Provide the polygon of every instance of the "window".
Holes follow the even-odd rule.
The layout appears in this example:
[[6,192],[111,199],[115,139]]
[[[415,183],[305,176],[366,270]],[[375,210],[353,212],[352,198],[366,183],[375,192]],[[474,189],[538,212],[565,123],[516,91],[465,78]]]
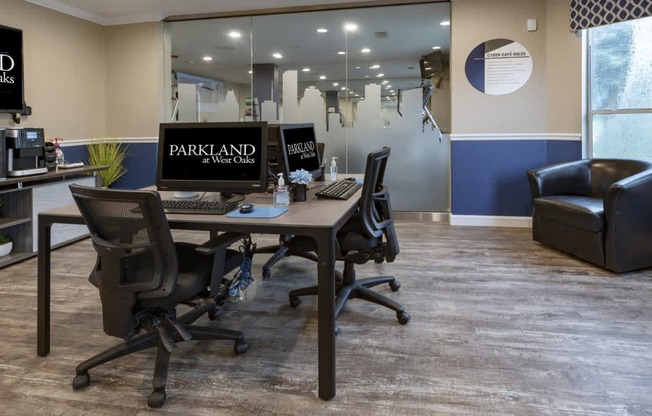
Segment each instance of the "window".
[[640,19],[588,29],[589,51],[589,119],[589,153],[592,157],[609,158],[632,158],[652,161],[652,91],[652,17]]

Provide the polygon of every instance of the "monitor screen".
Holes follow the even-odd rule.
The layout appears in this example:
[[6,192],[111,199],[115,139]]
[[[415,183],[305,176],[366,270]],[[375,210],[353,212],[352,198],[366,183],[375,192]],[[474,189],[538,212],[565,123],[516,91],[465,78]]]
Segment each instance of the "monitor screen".
[[287,178],[291,172],[301,169],[309,171],[315,180],[321,177],[321,158],[315,133],[314,124],[281,124],[279,130],[279,144],[282,162],[284,166],[284,171]]
[[23,84],[23,34],[21,30],[0,25],[0,112],[22,112],[24,109]]
[[158,148],[156,184],[159,190],[240,193],[265,192],[267,188],[267,122],[225,122],[223,123],[164,123],[160,125]]

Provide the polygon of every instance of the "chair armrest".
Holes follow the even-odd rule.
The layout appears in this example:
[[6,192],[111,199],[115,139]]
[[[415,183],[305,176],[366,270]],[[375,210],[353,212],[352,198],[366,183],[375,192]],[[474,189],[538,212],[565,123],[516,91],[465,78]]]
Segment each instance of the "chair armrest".
[[214,237],[201,245],[196,247],[195,250],[199,253],[205,255],[210,255],[215,253],[218,249],[230,246],[232,244],[240,240],[248,235],[243,233],[226,232]]
[[590,195],[590,177],[589,160],[581,160],[556,164],[536,169],[529,170],[527,174],[531,192],[532,199],[542,196],[557,195]]
[[605,222],[607,226],[605,237],[605,252],[606,268],[618,272],[631,270],[650,266],[652,257],[652,170],[647,170],[613,183],[607,190],[604,201]]

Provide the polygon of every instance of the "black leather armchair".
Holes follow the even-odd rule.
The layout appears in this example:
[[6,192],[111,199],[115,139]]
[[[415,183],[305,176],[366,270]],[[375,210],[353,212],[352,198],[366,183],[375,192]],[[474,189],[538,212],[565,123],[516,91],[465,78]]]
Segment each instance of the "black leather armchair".
[[[345,223],[337,235],[336,259],[344,261],[344,269],[341,281],[337,282],[336,291],[335,316],[338,317],[349,299],[358,298],[384,306],[395,311],[398,321],[404,325],[410,320],[410,315],[402,305],[370,288],[387,282],[392,291],[397,291],[401,284],[392,276],[379,276],[361,279],[356,279],[355,264],[362,264],[372,261],[379,263],[384,261],[393,262],[399,251],[399,245],[393,222],[388,189],[383,183],[385,169],[390,153],[390,148],[386,147],[378,151],[370,153],[367,158],[362,192],[357,213]],[[295,236],[288,241],[289,250],[294,253],[315,252],[317,243],[309,237]],[[293,308],[301,304],[300,296],[317,295],[318,291],[317,285],[293,290],[289,294],[289,301]]]
[[543,244],[565,252],[599,266],[618,273],[652,266],[652,163],[634,160],[612,159],[584,159],[531,170],[527,173],[534,207],[532,229],[534,240]]
[[[96,264],[88,280],[99,289],[102,308],[103,327],[106,334],[124,339],[125,341],[79,364],[72,384],[75,391],[90,384],[89,370],[99,365],[128,354],[157,346],[152,392],[148,400],[149,407],[160,407],[166,402],[166,386],[170,355],[177,347],[176,342],[203,339],[235,340],[235,354],[245,353],[249,347],[241,332],[217,328],[196,326],[191,324],[204,314],[214,314],[225,299],[210,293],[209,287],[219,287],[224,275],[239,266],[244,258],[240,251],[227,249],[229,245],[241,239],[244,235],[233,233],[221,234],[202,245],[174,242],[158,193],[151,191],[133,191],[102,189],[71,185],[72,195],[88,227],[97,256]],[[177,317],[177,308],[181,305],[189,306],[184,314]]]

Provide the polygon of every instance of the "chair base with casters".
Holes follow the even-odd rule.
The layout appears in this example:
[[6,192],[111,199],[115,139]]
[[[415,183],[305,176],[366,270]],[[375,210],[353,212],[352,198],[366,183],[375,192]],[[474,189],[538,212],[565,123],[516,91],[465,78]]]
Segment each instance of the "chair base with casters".
[[165,390],[171,353],[175,350],[177,342],[196,340],[235,340],[234,351],[236,355],[243,354],[249,350],[249,344],[245,341],[243,333],[227,329],[190,325],[202,315],[215,311],[219,306],[216,302],[205,301],[200,304],[195,304],[193,309],[175,320],[165,312],[145,318],[149,322],[143,323],[143,327],[148,327],[147,332],[132,338],[92,357],[83,362],[76,367],[76,375],[72,382],[73,389],[78,390],[88,386],[90,382],[89,370],[103,364],[126,355],[157,346],[153,383],[153,390],[148,399],[148,407],[157,408],[164,406],[167,396]]
[[[400,324],[404,325],[408,323],[410,319],[410,314],[406,311],[402,305],[383,295],[369,288],[388,283],[392,291],[398,291],[401,286],[394,276],[378,276],[356,280],[354,265],[346,261],[342,280],[336,283],[335,318],[339,317],[348,300],[357,298],[371,302],[386,307],[395,311],[398,320]],[[289,302],[292,307],[298,307],[301,303],[300,296],[316,296],[318,293],[318,286],[312,286],[310,287],[296,289],[289,292]]]

